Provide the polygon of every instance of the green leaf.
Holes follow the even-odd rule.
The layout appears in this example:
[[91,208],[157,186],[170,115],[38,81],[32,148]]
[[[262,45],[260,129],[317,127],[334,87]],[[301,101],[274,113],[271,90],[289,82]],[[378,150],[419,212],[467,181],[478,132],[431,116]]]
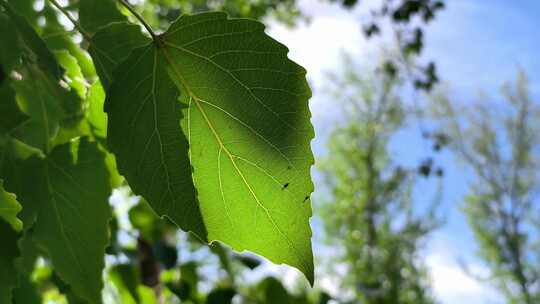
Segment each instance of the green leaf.
[[258,267],[261,263],[261,261],[255,257],[254,257],[247,255],[236,255],[232,257],[243,265],[251,270],[252,270]]
[[[4,3],[9,20],[17,37],[17,46],[24,50],[22,58],[23,64],[18,71],[21,79],[12,83],[12,87],[16,90],[18,101],[22,111],[31,118],[12,135],[25,143],[38,148],[48,153],[52,147],[52,141],[60,129],[60,125],[70,128],[77,126],[83,117],[83,105],[80,97],[73,91],[68,90],[61,85],[63,70],[57,62],[55,57],[47,47],[45,43],[23,17],[14,12],[9,5]],[[79,136],[79,132],[72,132],[72,137]]]
[[134,206],[129,210],[128,214],[130,222],[133,227],[138,230],[140,236],[146,240],[152,241],[159,240],[163,238],[167,222],[160,218],[155,213],[145,201],[141,200],[138,204]]
[[265,278],[258,283],[257,288],[260,294],[264,296],[263,303],[272,303],[270,302],[289,304],[293,301],[287,290],[282,284],[279,280],[274,277],[269,276]]
[[79,0],[79,18],[81,27],[89,33],[95,33],[101,28],[111,23],[127,21],[126,17],[122,15],[116,6],[115,0]]
[[31,280],[28,274],[19,273],[18,278],[18,285],[13,291],[13,303],[22,304],[39,304],[43,303],[41,296],[37,287]]
[[17,98],[23,112],[29,116],[29,120],[14,132],[13,136],[19,139],[23,142],[29,145],[37,148],[47,153],[51,150],[53,138],[57,135],[60,127],[60,122],[64,116],[64,111],[59,101],[63,99],[70,99],[69,93],[57,84],[53,77],[41,70],[35,65],[31,64],[27,64],[21,72],[23,79],[19,81],[14,81],[13,86],[17,93]]
[[[287,58],[288,49],[265,34],[263,25],[255,21],[243,19],[228,19],[224,13],[206,13],[192,16],[183,16],[152,44],[134,51],[117,70],[105,107],[109,117],[109,146],[116,155],[120,172],[124,175],[135,193],[142,195],[159,214],[168,216],[184,230],[190,230],[208,241],[222,241],[239,251],[249,250],[262,255],[274,262],[288,264],[300,269],[313,283],[313,264],[309,219],[311,215],[310,197],[313,187],[309,172],[314,160],[309,146],[313,135],[308,104],[311,93],[305,77],[305,70]],[[198,191],[195,199],[192,180]]]
[[0,120],[0,131],[8,131],[8,132],[17,127],[30,118],[24,113],[20,109],[16,101],[15,91],[11,88],[9,84],[9,80],[4,80],[4,82],[0,84],[0,117],[2,117],[2,120]]
[[[7,46],[11,47],[0,47],[0,68],[3,74],[7,75],[18,62],[20,58],[21,51],[17,42],[18,37],[16,31],[13,30],[13,26],[9,18],[4,14],[0,12],[0,41],[1,45]],[[0,85],[3,83],[0,81]]]
[[[41,177],[41,160],[31,156],[35,155],[32,150],[28,150],[26,146],[14,139],[8,139],[6,143],[0,148],[0,176],[4,181],[4,188],[9,192],[16,193],[18,202],[22,205],[22,209],[17,217],[23,222],[23,230],[26,232],[35,223],[37,216],[37,208],[40,198],[40,193],[37,191],[28,191],[28,185],[34,185],[38,184]],[[29,159],[23,160],[29,157]]]
[[34,230],[34,239],[48,254],[51,259],[55,269],[63,281],[69,284],[74,294],[93,303],[101,303],[102,276],[105,248],[108,243],[108,222],[111,217],[111,212],[108,203],[108,198],[111,192],[108,173],[105,163],[105,155],[98,149],[96,144],[83,139],[78,142],[59,146],[52,151],[50,156],[42,163],[42,178],[34,187],[35,191],[40,193],[38,217]]
[[91,59],[87,52],[82,49],[80,45],[75,42],[73,32],[68,32],[62,24],[58,21],[57,10],[53,9],[47,5],[44,7],[44,15],[46,18],[46,23],[43,29],[42,36],[48,48],[53,51],[66,50],[70,53],[69,54],[76,58],[77,62],[86,78],[92,79],[97,75]]
[[[127,72],[124,78],[115,79],[116,87],[113,91],[109,106],[115,108],[108,111],[109,119],[108,138],[109,148],[117,157],[117,163],[120,173],[125,176],[134,192],[143,195],[159,215],[166,215],[179,226],[185,230],[194,232],[202,238],[206,240],[206,233],[195,197],[195,190],[191,181],[191,169],[187,155],[187,142],[181,130],[179,122],[180,115],[180,105],[177,101],[178,92],[173,83],[169,78],[165,69],[165,63],[163,59],[160,64],[154,64],[155,49],[150,45],[149,50],[139,49],[134,52],[119,69]],[[155,82],[154,94],[159,103],[144,102],[148,94]],[[161,72],[152,77],[152,70],[161,68]],[[133,118],[137,112],[140,116],[137,123]],[[125,130],[122,126],[129,126],[130,131]],[[166,118],[158,121],[153,117]],[[123,108],[124,115],[118,112]],[[143,98],[132,99],[135,96]]]
[[10,20],[13,29],[18,35],[19,43],[23,44],[20,48],[24,48],[25,52],[28,52],[27,56],[32,60],[34,60],[41,70],[46,71],[52,75],[55,79],[59,80],[63,73],[62,69],[58,64],[53,54],[47,47],[43,40],[39,36],[25,18],[15,12],[8,3],[3,5],[6,9],[6,13]]
[[92,133],[96,136],[102,138],[106,138],[107,134],[107,117],[103,109],[105,98],[105,93],[100,81],[96,81],[90,88],[88,92],[87,100],[89,105],[87,118],[90,124],[92,129]]
[[0,221],[0,240],[2,248],[0,251],[0,303],[11,303],[12,293],[13,288],[17,285],[17,273],[14,262],[19,255],[19,251],[17,245],[18,234],[6,223],[4,221]]
[[236,290],[233,288],[219,288],[212,290],[208,295],[206,302],[208,304],[231,304],[233,298],[236,294]]
[[66,72],[65,76],[69,77],[68,78],[68,83],[77,93],[82,99],[86,94],[85,80],[80,67],[79,67],[77,59],[73,56],[66,50],[59,50],[54,52],[60,65],[64,68]]
[[140,284],[139,274],[136,268],[129,264],[120,264],[112,267],[109,271],[109,276],[112,282],[117,289],[120,295],[121,299],[121,303],[140,303],[139,295],[137,291],[137,288]]
[[[105,98],[105,93],[99,79],[88,89],[87,101],[88,105],[87,118],[92,134],[99,140],[103,142],[107,135],[107,122],[108,118],[103,109]],[[111,186],[114,188],[121,186],[123,181],[123,177],[118,172],[114,155],[103,148],[106,155],[106,163],[110,174]]]
[[140,27],[132,24],[124,23],[113,23],[99,30],[92,38],[90,43],[89,52],[92,58],[104,89],[107,90],[110,86],[114,69],[125,59],[126,59],[133,49],[149,44],[150,40],[141,33]]
[[12,193],[5,191],[2,180],[0,178],[0,218],[4,219],[8,224],[10,224],[13,229],[18,232],[22,229],[23,225],[22,221],[18,218],[17,219],[17,215],[21,210],[22,208],[20,204],[16,199],[16,195]]

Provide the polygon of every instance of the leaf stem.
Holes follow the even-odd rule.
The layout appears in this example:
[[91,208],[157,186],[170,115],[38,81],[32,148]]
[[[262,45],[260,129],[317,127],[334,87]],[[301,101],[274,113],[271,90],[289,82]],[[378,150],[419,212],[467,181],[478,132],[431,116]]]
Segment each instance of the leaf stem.
[[69,13],[66,9],[59,5],[59,3],[55,0],[49,0],[52,4],[54,6],[64,14],[71,22],[78,31],[83,35],[86,40],[90,40],[91,38],[90,34],[83,29],[80,25]]
[[157,36],[152,29],[149,24],[147,24],[143,17],[137,12],[136,12],[130,4],[125,0],[118,0],[121,4],[133,14],[135,18],[139,20],[149,33],[154,41],[158,41],[158,37]]

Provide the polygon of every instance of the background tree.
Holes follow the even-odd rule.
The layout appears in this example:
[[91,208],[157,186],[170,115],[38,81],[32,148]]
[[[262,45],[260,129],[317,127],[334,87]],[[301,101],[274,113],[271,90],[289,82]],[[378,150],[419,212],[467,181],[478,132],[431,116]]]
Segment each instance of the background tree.
[[419,260],[419,252],[423,240],[439,223],[435,216],[435,204],[427,208],[427,212],[419,215],[410,193],[418,174],[416,169],[410,170],[396,164],[387,151],[387,145],[393,134],[404,126],[406,119],[406,111],[397,93],[401,80],[380,71],[360,77],[350,58],[345,58],[343,75],[335,75],[331,78],[335,100],[342,102],[344,119],[342,124],[334,130],[330,138],[327,159],[321,166],[331,197],[323,206],[323,218],[330,245],[340,248],[337,266],[341,262],[344,266],[343,288],[354,296],[351,303],[433,303],[425,267]]
[[441,0],[385,0],[379,1],[374,4],[356,0],[331,0],[339,2],[345,7],[350,9],[364,5],[369,8],[372,17],[361,21],[364,33],[367,38],[376,37],[380,35],[388,35],[395,39],[399,50],[393,58],[389,58],[380,64],[388,75],[393,75],[399,72],[403,73],[407,81],[411,83],[415,89],[429,92],[439,80],[435,62],[431,60],[423,64],[420,59],[425,44],[424,27],[435,19],[436,15],[445,8],[445,2]]
[[485,100],[460,108],[456,103],[452,103],[442,94],[437,97],[437,115],[445,123],[442,129],[449,135],[451,148],[472,171],[474,178],[462,206],[479,245],[479,254],[489,268],[489,275],[486,279],[492,282],[504,292],[508,303],[535,303],[540,301],[540,257],[538,253],[539,235],[538,184],[540,132],[540,108],[530,97],[526,76],[520,72],[515,83],[509,83],[503,86],[504,103]]

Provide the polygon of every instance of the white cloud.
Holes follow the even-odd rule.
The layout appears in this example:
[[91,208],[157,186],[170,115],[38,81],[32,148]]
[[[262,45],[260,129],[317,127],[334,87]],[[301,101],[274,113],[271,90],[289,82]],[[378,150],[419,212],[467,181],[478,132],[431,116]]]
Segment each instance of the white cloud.
[[269,31],[270,35],[286,45],[290,49],[289,57],[306,68],[309,78],[317,83],[321,80],[324,71],[334,69],[338,66],[341,51],[346,51],[355,54],[360,54],[362,50],[366,48],[366,43],[362,36],[359,25],[350,14],[344,14],[341,16],[314,16],[312,20],[309,24],[301,24],[295,28],[291,29],[280,24],[271,24]]
[[[438,248],[432,249],[427,255],[425,262],[429,270],[432,287],[436,298],[446,304],[479,303],[488,303],[493,304],[502,302],[500,293],[492,287],[487,282],[481,282],[467,274],[456,259],[461,256],[453,250],[444,246],[438,246]],[[469,272],[477,276],[486,277],[489,270],[472,257],[468,257],[465,261]]]

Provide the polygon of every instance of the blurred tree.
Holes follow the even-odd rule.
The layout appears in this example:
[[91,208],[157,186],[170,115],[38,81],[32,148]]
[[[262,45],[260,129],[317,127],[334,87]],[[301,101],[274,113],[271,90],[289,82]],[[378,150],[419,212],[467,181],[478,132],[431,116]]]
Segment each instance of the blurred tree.
[[498,288],[504,292],[508,303],[538,303],[540,299],[540,266],[539,243],[540,222],[538,200],[539,181],[538,177],[540,144],[540,107],[530,99],[526,75],[520,73],[515,84],[507,84],[503,87],[504,103],[490,102],[474,104],[463,109],[456,109],[443,94],[437,97],[436,115],[444,122],[442,129],[446,131],[450,138],[450,146],[472,170],[475,179],[471,185],[463,206],[467,218],[479,244],[479,254],[489,267],[490,274],[487,279],[495,283]]
[[342,106],[345,118],[343,124],[333,131],[329,144],[328,158],[321,167],[331,194],[331,201],[323,205],[323,217],[330,244],[340,246],[343,250],[339,251],[337,265],[341,263],[345,265],[343,286],[346,291],[352,293],[352,303],[435,303],[430,292],[425,266],[420,263],[418,253],[421,241],[440,223],[435,214],[436,202],[429,206],[425,214],[420,215],[416,212],[411,193],[416,176],[423,173],[417,170],[409,170],[394,164],[387,151],[389,138],[405,124],[405,111],[397,93],[400,83],[398,78],[379,71],[365,77],[360,77],[351,59],[346,57],[343,75],[331,77],[336,99],[344,102]]
[[[445,1],[439,0],[382,0],[375,3],[364,4],[370,8],[371,18],[366,21],[362,21],[364,34],[368,38],[372,38],[384,33],[389,34],[394,36],[399,47],[399,55],[384,62],[383,65],[385,72],[391,75],[402,71],[412,83],[415,89],[429,92],[439,80],[436,69],[436,65],[432,60],[421,65],[419,58],[423,50],[425,42],[424,27],[435,19],[436,15],[445,8]],[[362,0],[331,0],[341,2],[344,7],[351,8],[362,5]]]

